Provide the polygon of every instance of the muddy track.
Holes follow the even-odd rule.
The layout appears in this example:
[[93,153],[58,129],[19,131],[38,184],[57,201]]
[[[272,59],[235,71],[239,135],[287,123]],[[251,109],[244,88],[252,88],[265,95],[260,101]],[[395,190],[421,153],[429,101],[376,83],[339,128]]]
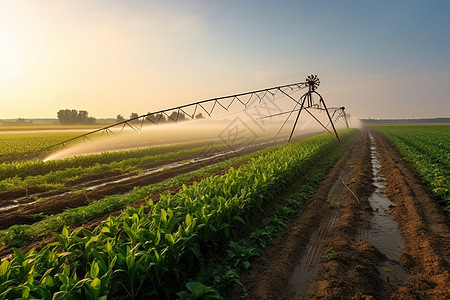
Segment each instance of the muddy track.
[[[235,292],[233,298],[242,298],[244,293],[248,299],[448,299],[450,295],[448,283],[450,228],[448,220],[423,187],[417,175],[385,139],[377,133],[364,130],[359,139],[352,144],[299,214],[287,227],[288,232],[274,241],[272,246],[263,251],[263,255],[254,262],[250,271],[241,276],[246,292]],[[386,196],[386,207],[377,207],[377,201],[382,200]],[[385,226],[393,226],[386,235]],[[398,236],[392,235],[390,231],[398,231]]]
[[450,229],[449,220],[442,211],[436,201],[431,198],[424,187],[419,176],[413,171],[411,167],[392,146],[388,141],[377,132],[373,132],[380,151],[382,164],[382,171],[387,180],[385,193],[397,205],[394,215],[394,219],[398,222],[403,235],[404,243],[400,257],[400,261],[410,275],[409,280],[404,284],[397,286],[392,294],[392,299],[450,299]]

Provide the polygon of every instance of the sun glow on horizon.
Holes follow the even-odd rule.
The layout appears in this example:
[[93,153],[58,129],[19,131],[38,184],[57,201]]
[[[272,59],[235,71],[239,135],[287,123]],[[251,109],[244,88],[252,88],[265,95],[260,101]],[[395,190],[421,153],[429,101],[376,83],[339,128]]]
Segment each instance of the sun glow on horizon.
[[27,61],[29,60],[29,56],[27,54],[27,48],[26,43],[20,36],[15,34],[14,31],[4,28],[2,28],[2,32],[0,34],[0,79],[5,80],[14,79],[23,76],[26,71]]
[[26,31],[25,24],[21,24],[15,21],[13,10],[8,7],[2,7],[3,11],[0,16],[0,80],[6,80],[15,79],[24,75],[29,58],[28,51],[30,51],[29,46],[27,43],[25,36]]
[[[182,1],[133,0],[127,1],[55,0],[0,0],[0,118],[54,118],[59,109],[87,110],[91,116],[98,118],[114,117],[118,114],[129,115],[133,112],[140,114],[207,98],[300,81],[309,74],[318,74],[324,84],[319,88],[333,104],[346,106],[356,116],[366,117],[371,114],[409,116],[420,111],[430,111],[435,115],[448,114],[448,103],[450,67],[448,57],[450,42],[441,38],[446,35],[448,3],[437,7],[380,1],[346,7],[327,0],[327,10],[315,10],[315,5],[288,1],[295,9],[288,10],[274,2],[258,5],[258,14],[252,2],[217,2],[192,0]],[[418,17],[424,15],[424,10],[440,22],[417,22]],[[318,17],[324,20],[323,25],[299,32],[299,28],[309,28]],[[393,9],[386,12],[387,5]]]

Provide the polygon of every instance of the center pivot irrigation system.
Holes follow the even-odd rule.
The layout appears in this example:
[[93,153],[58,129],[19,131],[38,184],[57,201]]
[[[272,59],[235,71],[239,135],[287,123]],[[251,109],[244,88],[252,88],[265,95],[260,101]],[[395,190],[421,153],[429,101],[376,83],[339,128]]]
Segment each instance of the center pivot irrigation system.
[[[348,123],[347,118],[350,116],[344,112],[345,107],[333,107],[327,108],[322,96],[316,90],[320,83],[317,75],[311,75],[306,78],[306,81],[237,94],[204,100],[179,106],[152,112],[97,129],[81,135],[42,149],[39,153],[66,147],[73,142],[77,140],[90,140],[94,134],[109,135],[115,135],[128,128],[138,131],[142,130],[145,125],[158,125],[165,121],[176,122],[198,118],[199,114],[205,113],[209,118],[218,110],[228,111],[233,107],[242,107],[248,109],[277,100],[276,96],[278,95],[287,97],[295,103],[294,108],[290,111],[264,116],[258,119],[263,119],[270,118],[281,115],[288,114],[288,116],[277,134],[277,137],[293,113],[298,111],[295,122],[290,134],[289,141],[291,140],[301,113],[304,110],[310,115],[323,127],[340,141],[334,124],[339,120],[348,128]],[[326,125],[310,112],[312,109],[320,111],[325,111],[329,122]],[[309,90],[297,100],[291,95],[297,92],[306,88]]]
[[[269,118],[285,114],[289,114],[287,118],[278,132],[277,135],[279,134],[286,123],[294,112],[298,110],[298,113],[288,141],[291,140],[302,110],[304,110],[318,122],[323,127],[340,141],[340,140],[334,125],[339,119],[347,128],[349,127],[347,118],[351,116],[345,113],[345,107],[333,107],[327,108],[322,96],[316,91],[320,83],[320,81],[316,75],[309,75],[306,79],[302,84],[306,85],[309,89],[298,101],[286,94],[291,99],[296,103],[293,109],[290,111],[267,116],[260,118],[261,119]],[[329,121],[327,125],[325,125],[315,116],[311,113],[310,109],[313,109],[326,112]],[[318,101],[314,99],[313,95],[318,96],[319,100]],[[333,132],[329,129],[329,125],[331,125]],[[330,115],[330,111],[332,111],[332,115]],[[300,105],[299,109],[296,108]]]

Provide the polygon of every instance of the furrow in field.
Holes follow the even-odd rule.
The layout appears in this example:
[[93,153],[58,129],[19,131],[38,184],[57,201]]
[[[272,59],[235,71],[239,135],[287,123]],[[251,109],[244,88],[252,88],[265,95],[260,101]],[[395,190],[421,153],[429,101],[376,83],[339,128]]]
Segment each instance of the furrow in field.
[[[81,185],[73,186],[69,189],[63,189],[59,195],[54,191],[48,196],[41,194],[9,200],[5,206],[0,207],[0,215],[2,222],[0,225],[0,229],[5,229],[17,224],[30,224],[35,221],[30,215],[40,214],[47,215],[54,215],[62,212],[66,209],[86,205],[93,201],[98,200],[108,195],[121,194],[125,194],[132,190],[135,186],[145,186],[151,184],[158,183],[180,174],[188,173],[203,167],[235,157],[260,150],[274,144],[266,142],[246,147],[242,147],[224,152],[214,153],[207,156],[198,157],[187,161],[181,161],[153,168],[138,174],[131,174],[115,177],[106,178],[95,181],[91,184],[84,182]],[[83,188],[78,192],[72,192],[80,188]]]

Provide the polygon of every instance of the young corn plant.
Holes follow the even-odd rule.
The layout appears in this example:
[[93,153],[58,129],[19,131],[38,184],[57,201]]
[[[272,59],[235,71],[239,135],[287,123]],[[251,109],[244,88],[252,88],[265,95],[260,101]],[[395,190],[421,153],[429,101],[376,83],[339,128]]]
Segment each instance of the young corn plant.
[[[205,253],[211,253],[227,244],[249,212],[261,209],[265,202],[273,198],[296,174],[334,146],[336,142],[329,136],[320,136],[282,147],[272,152],[265,152],[238,169],[230,169],[225,175],[209,177],[189,187],[185,187],[176,194],[162,195],[160,201],[155,204],[149,201],[138,209],[127,207],[119,217],[111,217],[91,233],[77,228],[71,232],[65,226],[60,234],[56,234],[58,241],[46,248],[46,256],[52,259],[53,269],[46,275],[49,266],[34,258],[38,255],[44,255],[42,251],[22,254],[18,251],[8,263],[2,264],[2,283],[0,296],[4,298],[46,298],[50,295],[57,299],[70,298],[125,297],[133,299],[153,296],[163,298],[174,297],[174,292],[184,285],[190,267],[201,260]],[[257,254],[253,246],[230,247],[228,254],[237,259],[237,266],[248,267],[248,259]],[[283,218],[279,216],[264,224],[276,230],[282,229]],[[235,280],[236,270],[230,268],[226,270],[229,280]]]

